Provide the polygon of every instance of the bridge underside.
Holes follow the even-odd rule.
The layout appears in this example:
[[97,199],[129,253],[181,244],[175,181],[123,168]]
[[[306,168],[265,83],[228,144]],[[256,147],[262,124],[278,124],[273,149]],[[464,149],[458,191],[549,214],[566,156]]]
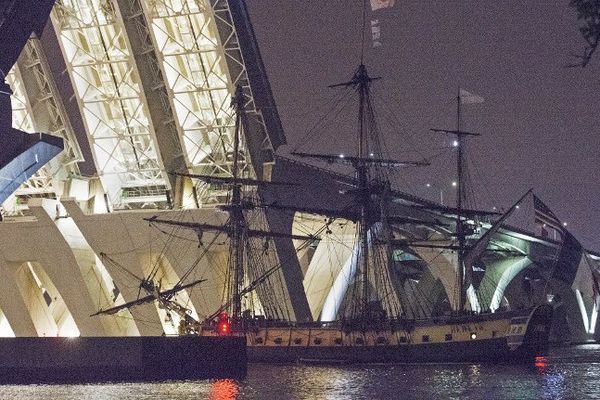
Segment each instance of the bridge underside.
[[4,202],[11,195],[40,169],[63,150],[63,144],[62,139],[45,134],[31,135],[15,129],[5,127],[5,130],[0,133],[0,146],[2,149],[0,156],[0,203]]
[[[4,117],[0,121],[0,194],[0,204],[4,203],[15,191],[45,165],[63,150],[63,142],[61,138],[41,133],[30,135],[20,130],[20,125],[13,127],[12,118],[4,118],[12,114],[13,107],[11,95],[14,93],[7,82],[0,82],[0,113]],[[33,3],[26,1],[10,1],[6,0],[0,6],[0,55],[0,74],[4,77],[17,61],[22,50],[31,35],[39,35],[47,19],[53,4],[53,0],[44,0]]]

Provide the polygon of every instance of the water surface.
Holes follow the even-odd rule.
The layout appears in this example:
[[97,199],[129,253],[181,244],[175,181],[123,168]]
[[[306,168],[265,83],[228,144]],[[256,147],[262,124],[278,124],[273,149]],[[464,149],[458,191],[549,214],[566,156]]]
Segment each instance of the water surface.
[[482,364],[381,365],[328,367],[293,365],[278,366],[266,365],[250,365],[247,377],[243,380],[192,381],[149,383],[92,384],[84,385],[12,385],[0,386],[0,399],[30,400],[34,399],[61,400],[88,399],[92,400],[165,399],[181,400],[196,399],[226,400],[259,399],[334,399],[338,400],[353,399],[600,399],[600,344],[555,348],[548,357],[538,359],[530,365],[517,366]]

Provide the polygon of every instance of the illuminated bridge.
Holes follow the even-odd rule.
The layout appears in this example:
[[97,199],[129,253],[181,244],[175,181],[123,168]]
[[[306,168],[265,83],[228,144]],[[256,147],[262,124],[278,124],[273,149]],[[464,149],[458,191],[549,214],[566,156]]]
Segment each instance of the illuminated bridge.
[[[223,223],[228,216],[217,208],[228,201],[228,188],[180,177],[172,172],[231,177],[235,116],[230,105],[236,86],[242,86],[248,119],[239,156],[243,176],[300,183],[297,187],[260,190],[263,201],[310,209],[346,209],[348,198],[339,193],[352,179],[274,155],[285,139],[244,1],[236,0],[57,0],[44,29],[30,37],[6,79],[12,90],[12,127],[27,132],[45,132],[45,143],[62,139],[62,151],[48,162],[38,159],[43,150],[25,151],[44,166],[22,184],[5,189],[0,227],[0,336],[151,335],[177,333],[178,318],[151,303],[112,315],[90,318],[97,310],[137,299],[140,291],[137,278],[152,273],[164,288],[173,285],[197,263],[191,278],[208,280],[197,287],[177,295],[196,318],[209,315],[221,305],[228,254],[226,238],[150,226],[144,219],[152,216],[207,223]],[[553,301],[557,308],[557,329],[575,340],[591,339],[596,327],[596,307],[589,294],[598,257],[592,254],[571,257],[569,263],[558,263],[563,243],[507,228],[494,235],[489,251],[476,268],[479,302],[487,308],[526,307],[536,301]],[[334,319],[339,302],[340,280],[355,248],[353,222],[338,217],[318,240],[298,252],[292,239],[276,238],[271,245],[250,243],[273,262],[282,265],[271,280],[278,285],[268,300],[279,303],[289,319],[301,321]],[[415,317],[454,307],[455,250],[400,245],[394,253],[398,271],[397,285],[405,285],[404,296],[416,297],[418,292],[432,293],[435,299],[427,310],[413,311]],[[315,214],[266,211],[255,211],[254,224],[274,231],[297,233],[319,230],[326,218]],[[396,191],[390,209],[399,216],[453,222],[453,212]],[[439,242],[451,242],[451,231],[424,225],[398,228],[408,238],[426,234]],[[257,303],[266,302],[258,289]],[[0,140],[9,141],[6,127]],[[204,244],[212,241],[216,242],[207,252]],[[3,180],[17,183],[14,174]]]

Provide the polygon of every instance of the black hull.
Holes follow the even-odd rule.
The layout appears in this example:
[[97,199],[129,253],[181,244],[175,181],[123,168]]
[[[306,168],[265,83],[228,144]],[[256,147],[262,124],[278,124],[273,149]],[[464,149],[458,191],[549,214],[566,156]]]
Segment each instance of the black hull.
[[178,337],[92,337],[70,338],[0,338],[0,384],[13,383],[70,383],[120,381],[157,381],[175,379],[243,378],[247,373],[247,361],[245,340],[240,337],[217,337],[182,336]]
[[513,351],[509,349],[505,338],[482,340],[471,342],[440,343],[412,345],[380,346],[367,346],[363,347],[355,346],[324,347],[320,348],[312,347],[266,347],[248,346],[248,353],[249,362],[264,363],[291,363],[296,362],[320,364],[330,364],[379,363],[450,363],[473,362],[510,363],[522,363],[531,361],[536,355],[544,355],[543,351],[538,352],[523,348]]
[[508,334],[494,338],[465,341],[453,341],[433,343],[407,343],[392,345],[372,345],[366,346],[350,345],[328,346],[248,346],[248,362],[265,363],[290,363],[297,362],[313,364],[392,363],[459,363],[466,362],[489,363],[531,363],[536,357],[545,355],[548,350],[548,340],[553,310],[548,306],[541,306],[529,315],[526,329],[516,334]]

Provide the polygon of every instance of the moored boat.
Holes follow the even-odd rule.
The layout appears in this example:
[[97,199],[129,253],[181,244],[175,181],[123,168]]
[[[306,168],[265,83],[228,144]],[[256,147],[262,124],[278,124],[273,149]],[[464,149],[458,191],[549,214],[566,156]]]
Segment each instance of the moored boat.
[[[266,292],[278,282],[269,280],[282,265],[274,265],[258,268],[256,258],[262,255],[250,246],[251,240],[261,239],[265,254],[273,238],[284,238],[309,243],[321,240],[316,234],[302,235],[253,227],[248,214],[261,212],[262,208],[275,207],[284,211],[285,205],[256,203],[255,188],[287,183],[256,180],[241,171],[238,166],[242,146],[241,129],[250,125],[246,121],[243,87],[238,87],[232,102],[236,115],[233,143],[231,176],[211,176],[177,172],[182,176],[229,188],[228,203],[219,207],[230,216],[224,225],[171,220],[155,217],[145,219],[152,224],[163,224],[193,230],[200,238],[207,232],[228,235],[229,255],[225,281],[224,301],[221,307],[203,321],[194,320],[172,297],[173,292],[156,290],[157,284],[144,279],[139,288],[148,291],[147,301],[155,301],[180,315],[181,333],[205,336],[244,336],[247,342],[249,362],[362,363],[467,362],[526,362],[546,352],[553,308],[547,304],[539,304],[527,310],[482,310],[478,303],[472,276],[474,267],[488,247],[492,237],[529,192],[503,214],[478,238],[473,231],[472,210],[466,210],[462,202],[464,193],[462,149],[463,137],[475,135],[458,129],[442,131],[455,135],[458,150],[457,165],[457,207],[444,216],[446,223],[433,218],[418,218],[389,210],[391,185],[386,169],[428,165],[422,161],[401,161],[385,157],[382,153],[370,96],[370,86],[377,78],[370,78],[365,65],[361,62],[351,79],[333,87],[343,87],[358,94],[358,143],[356,155],[291,153],[298,157],[350,166],[355,173],[347,193],[354,207],[341,212],[334,210],[286,207],[289,211],[318,214],[325,217],[327,227],[337,217],[354,223],[356,230],[350,258],[338,275],[339,291],[331,290],[330,312],[327,319],[320,315],[317,322],[306,324],[268,314],[279,308],[277,295]],[[411,271],[396,269],[394,257],[398,248],[414,257],[414,248],[427,246],[452,251],[456,257],[449,267],[455,275],[456,294],[446,309],[420,313],[411,308],[417,294],[414,290],[410,293]],[[408,225],[431,230],[438,243],[424,243],[432,237],[423,239],[406,234]],[[110,314],[125,306],[101,311]],[[258,298],[247,298],[260,290]],[[176,284],[178,290],[184,287],[184,282]],[[417,293],[426,299],[429,293]]]
[[[412,363],[435,362],[447,363],[462,362],[490,362],[517,363],[530,362],[536,357],[546,354],[552,316],[552,306],[542,305],[531,310],[443,317],[423,320],[398,320],[361,328],[317,324],[288,326],[263,326],[259,323],[247,323],[243,329],[232,328],[232,334],[245,334],[248,347],[249,362],[278,363],[298,362],[312,364],[345,363]],[[218,330],[202,333],[219,335]]]
[[[528,192],[494,222],[487,232],[467,246],[468,228],[460,201],[456,210],[456,245],[451,248],[457,253],[458,310],[423,318],[409,318],[397,311],[408,308],[399,303],[395,314],[383,309],[383,296],[390,293],[374,293],[376,276],[389,276],[389,255],[383,257],[383,265],[376,265],[378,246],[383,246],[383,253],[389,253],[397,239],[385,228],[390,225],[381,205],[378,213],[373,212],[374,199],[384,202],[387,184],[371,180],[370,168],[418,165],[418,163],[377,158],[373,155],[359,154],[355,157],[297,153],[300,157],[310,157],[329,162],[342,162],[355,167],[357,187],[354,194],[358,204],[355,221],[357,225],[357,248],[353,257],[355,271],[348,279],[348,293],[337,312],[338,321],[307,324],[295,324],[287,322],[270,323],[263,319],[252,319],[240,314],[241,304],[234,305],[250,290],[242,289],[231,297],[232,301],[207,320],[215,320],[214,334],[232,333],[247,336],[249,362],[361,363],[474,362],[528,362],[547,351],[552,314],[552,306],[544,304],[525,310],[486,312],[470,311],[475,309],[471,270],[486,249],[493,235],[530,192]],[[369,86],[372,80],[368,75],[365,66],[361,64],[351,81],[342,85],[354,86],[361,95],[360,111],[369,114]],[[367,131],[361,123],[360,143],[366,141]],[[460,143],[463,133],[459,128],[450,133],[457,135]],[[459,193],[461,192],[460,165],[462,156],[459,151]],[[243,241],[239,238],[230,242],[242,248]],[[245,226],[243,212],[238,213],[241,227]],[[230,321],[221,312],[226,310],[232,312]],[[360,116],[359,121],[372,121],[371,116]],[[243,261],[239,260],[232,265],[242,268]],[[400,302],[407,297],[397,293]],[[364,150],[369,146],[365,143],[359,147]],[[232,249],[229,254],[241,254]]]

